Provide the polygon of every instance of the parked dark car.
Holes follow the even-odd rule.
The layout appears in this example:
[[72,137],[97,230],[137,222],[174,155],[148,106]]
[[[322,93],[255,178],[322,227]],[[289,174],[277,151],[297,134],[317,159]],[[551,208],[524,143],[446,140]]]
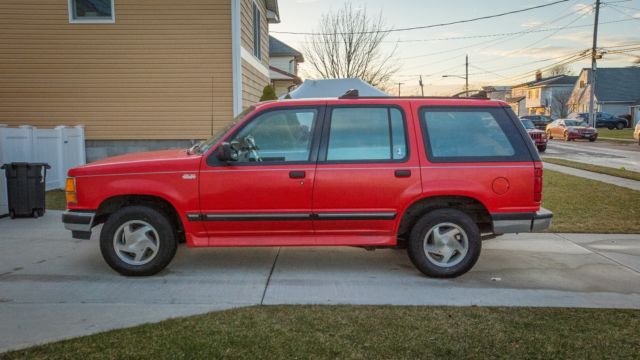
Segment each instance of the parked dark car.
[[537,129],[534,125],[532,121],[527,119],[521,119],[522,124],[534,143],[540,153],[546,151],[548,139],[545,131]]
[[598,136],[597,130],[581,119],[558,119],[547,125],[546,132],[548,139],[558,138],[562,138],[566,141],[569,141],[577,139],[587,139],[591,142],[595,141]]
[[547,125],[553,121],[553,120],[550,116],[542,115],[527,115],[519,117],[522,120],[530,120],[536,128],[541,130],[545,130],[546,126]]
[[[614,116],[610,114],[601,112],[596,112],[596,127],[605,127],[609,129],[623,129],[627,127],[628,123],[626,119],[619,117]],[[589,122],[589,113],[578,113],[569,116],[572,118],[579,119],[584,121]]]

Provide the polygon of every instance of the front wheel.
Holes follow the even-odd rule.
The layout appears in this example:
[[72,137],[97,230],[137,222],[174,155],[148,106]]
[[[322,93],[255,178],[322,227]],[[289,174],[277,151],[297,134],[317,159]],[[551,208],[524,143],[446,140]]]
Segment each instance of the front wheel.
[[625,124],[623,122],[619,122],[617,123],[616,124],[616,129],[621,130],[625,128]]
[[553,139],[553,136],[552,136],[550,131],[547,131],[546,134],[548,139],[551,139],[549,140]]
[[100,237],[100,247],[103,257],[109,266],[122,275],[133,276],[149,276],[157,273],[166,267],[174,257],[177,249],[177,242],[174,229],[171,222],[165,214],[153,208],[145,206],[129,206],[121,209],[110,216],[103,226]]
[[546,145],[542,145],[537,147],[539,152],[545,152],[547,147]]
[[570,140],[568,132],[565,132],[563,135],[564,142],[565,141],[570,141]]
[[468,215],[456,209],[438,209],[428,213],[419,220],[412,229],[407,249],[409,257],[416,268],[427,276],[441,278],[450,278],[459,276],[470,270],[478,259],[481,249],[481,240],[479,228]]

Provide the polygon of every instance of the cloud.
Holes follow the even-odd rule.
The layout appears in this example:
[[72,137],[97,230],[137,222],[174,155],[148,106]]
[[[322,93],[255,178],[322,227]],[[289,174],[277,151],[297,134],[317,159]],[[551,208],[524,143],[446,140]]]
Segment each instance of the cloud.
[[591,4],[577,3],[579,4],[575,4],[572,8],[573,11],[580,14],[585,14],[590,13],[594,10],[594,6]]
[[527,21],[521,24],[520,26],[524,28],[531,28],[538,27],[544,24],[544,22],[535,20],[531,21]]
[[[616,35],[604,35],[600,34],[598,38],[598,43],[599,47],[621,46],[626,45],[640,43],[640,36],[614,34]],[[575,32],[564,34],[555,35],[550,39],[559,40],[564,40],[569,41],[575,44],[583,45],[585,47],[590,47],[592,43],[592,33],[587,31],[581,31],[579,32]]]
[[481,54],[501,57],[516,58],[524,57],[534,59],[542,59],[546,58],[568,56],[577,52],[579,49],[571,47],[561,46],[552,46],[550,45],[537,48],[521,49],[516,51],[510,50],[489,49],[485,51],[481,52]]

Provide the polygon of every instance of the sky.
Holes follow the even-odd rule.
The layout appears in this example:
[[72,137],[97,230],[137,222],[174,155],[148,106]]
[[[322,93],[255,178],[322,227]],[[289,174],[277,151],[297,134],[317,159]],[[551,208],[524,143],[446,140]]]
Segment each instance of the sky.
[[[594,2],[573,0],[547,7],[497,18],[436,28],[390,33],[383,44],[383,51],[390,51],[397,45],[394,59],[401,69],[393,79],[394,83],[402,82],[401,89],[402,95],[419,95],[418,76],[422,75],[426,95],[448,95],[463,89],[464,79],[442,75],[464,76],[465,54],[469,56],[469,77],[470,89],[488,85],[512,85],[534,79],[535,70],[558,62],[591,47],[594,16],[592,9]],[[522,1],[504,0],[449,0],[445,2],[432,0],[369,0],[347,0],[356,8],[362,8],[374,16],[381,14],[388,28],[401,28],[427,25],[491,15],[549,3],[555,0],[526,0]],[[310,35],[280,34],[276,32],[316,32],[322,13],[343,7],[345,0],[279,0],[280,24],[270,24],[271,35],[302,51]],[[600,12],[598,47],[617,47],[629,45],[640,45],[640,0],[603,0]],[[615,67],[630,66],[640,55],[640,51],[625,54],[606,54],[597,64],[601,67]],[[590,58],[569,65],[573,75],[577,75],[582,67],[590,67]],[[530,31],[526,34],[458,39],[454,38],[519,32]],[[314,77],[308,62],[301,67],[303,77]],[[397,83],[392,90],[397,94]]]

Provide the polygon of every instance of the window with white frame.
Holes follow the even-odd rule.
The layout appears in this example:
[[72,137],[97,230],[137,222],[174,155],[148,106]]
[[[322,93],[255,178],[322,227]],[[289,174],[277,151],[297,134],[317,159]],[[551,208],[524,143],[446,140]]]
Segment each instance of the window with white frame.
[[115,23],[115,17],[114,0],[68,0],[69,10],[69,19],[70,23]]
[[253,1],[253,54],[256,58],[261,59],[261,15],[260,10],[257,4]]

